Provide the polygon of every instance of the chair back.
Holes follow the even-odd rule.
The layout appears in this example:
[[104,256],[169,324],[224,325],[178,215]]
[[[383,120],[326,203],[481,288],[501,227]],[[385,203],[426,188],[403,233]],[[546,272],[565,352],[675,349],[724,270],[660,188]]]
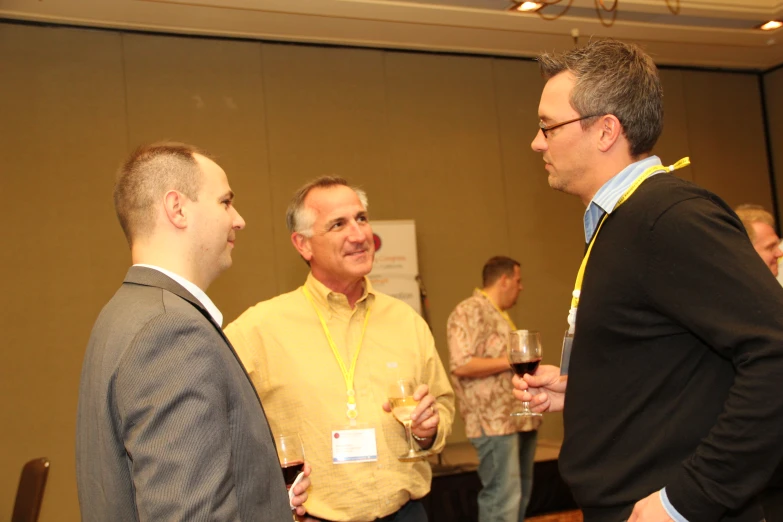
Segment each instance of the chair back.
[[11,522],[37,522],[43,497],[49,469],[49,460],[46,458],[40,458],[29,461],[25,464],[22,470],[14,506]]

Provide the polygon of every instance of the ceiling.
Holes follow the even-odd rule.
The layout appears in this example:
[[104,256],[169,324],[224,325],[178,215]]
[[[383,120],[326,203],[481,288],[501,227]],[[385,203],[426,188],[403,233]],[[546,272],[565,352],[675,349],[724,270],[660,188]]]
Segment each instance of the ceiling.
[[[579,32],[578,42],[582,43],[590,37],[612,37],[641,44],[659,64],[759,70],[765,70],[783,64],[783,29],[763,33],[753,27],[772,19],[783,19],[783,0],[680,0],[680,15],[672,15],[666,4],[676,5],[678,0],[602,0],[608,5],[618,2],[617,23],[608,28],[599,23],[594,0],[574,0],[570,11],[556,21],[545,21],[539,15],[508,12],[508,0],[36,0],[0,0],[0,18],[148,31],[237,37],[270,40],[512,56],[534,56],[540,52],[567,48],[574,45],[573,32]],[[560,9],[551,5],[543,13],[556,14]]]

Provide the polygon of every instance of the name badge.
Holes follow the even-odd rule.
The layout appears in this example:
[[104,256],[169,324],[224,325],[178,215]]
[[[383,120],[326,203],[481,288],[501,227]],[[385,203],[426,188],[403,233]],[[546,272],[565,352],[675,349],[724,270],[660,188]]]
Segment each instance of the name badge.
[[375,428],[361,428],[359,429],[342,429],[331,431],[333,463],[340,464],[378,461]]

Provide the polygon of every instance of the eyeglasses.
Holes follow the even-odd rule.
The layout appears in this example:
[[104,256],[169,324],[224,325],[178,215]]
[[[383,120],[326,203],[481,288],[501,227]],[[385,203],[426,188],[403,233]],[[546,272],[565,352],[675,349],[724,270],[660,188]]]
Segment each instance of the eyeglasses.
[[543,122],[539,122],[539,127],[543,134],[545,138],[549,138],[547,134],[550,131],[565,125],[575,122],[594,117],[601,116],[599,113],[595,115],[584,116],[555,124],[550,126],[545,125]]

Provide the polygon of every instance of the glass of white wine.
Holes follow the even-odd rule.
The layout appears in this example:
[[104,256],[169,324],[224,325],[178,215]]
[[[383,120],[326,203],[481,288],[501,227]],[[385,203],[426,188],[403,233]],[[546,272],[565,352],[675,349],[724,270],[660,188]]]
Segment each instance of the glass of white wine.
[[388,384],[388,396],[393,415],[405,428],[407,440],[409,447],[408,451],[402,455],[398,456],[399,460],[405,462],[417,460],[421,459],[431,454],[431,451],[421,450],[415,450],[414,445],[411,427],[412,422],[411,415],[419,402],[413,398],[415,388],[415,384],[413,380],[402,378],[398,378]]

